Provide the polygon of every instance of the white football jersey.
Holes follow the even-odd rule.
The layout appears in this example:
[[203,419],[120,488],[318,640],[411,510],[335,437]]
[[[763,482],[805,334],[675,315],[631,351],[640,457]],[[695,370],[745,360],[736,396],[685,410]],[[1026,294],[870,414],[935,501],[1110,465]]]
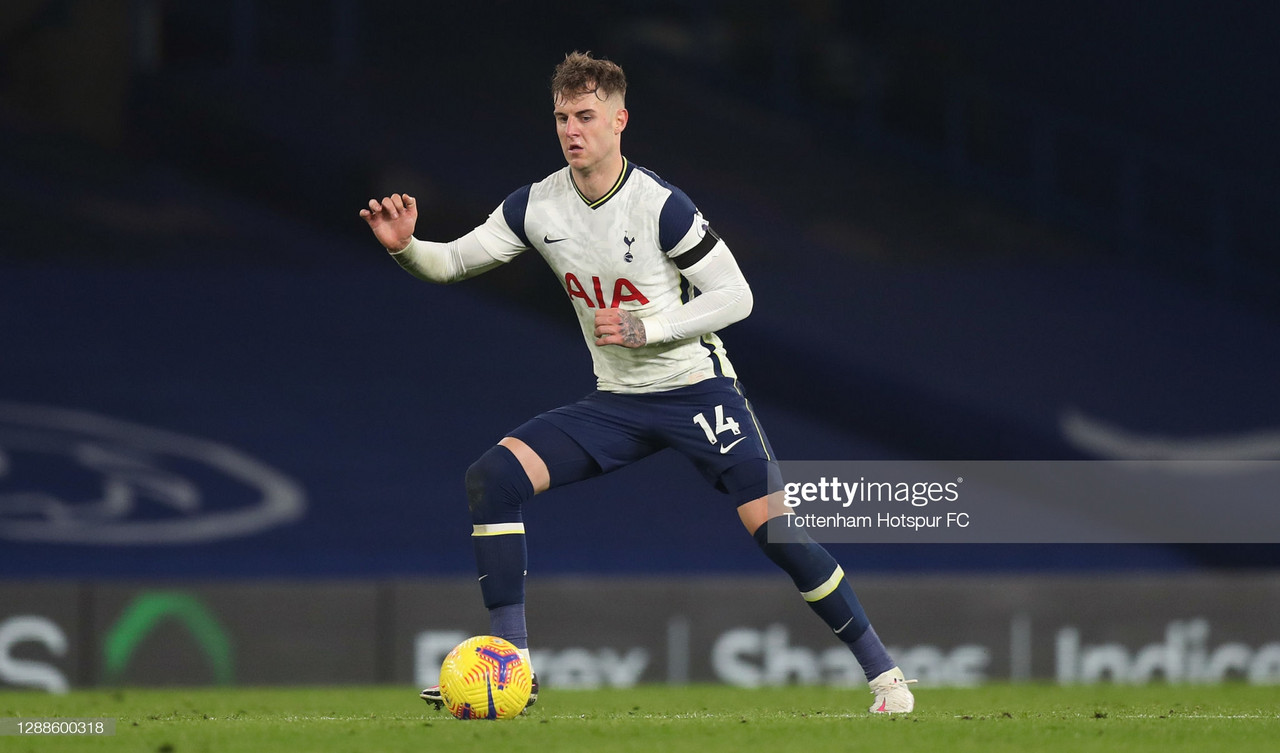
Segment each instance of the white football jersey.
[[554,271],[573,306],[593,360],[598,390],[638,394],[673,389],[717,376],[737,377],[715,332],[690,339],[648,344],[640,349],[594,345],[595,310],[602,308],[621,308],[642,317],[679,308],[696,294],[681,272],[711,251],[718,239],[686,194],[651,172],[624,160],[624,168],[615,186],[602,198],[590,202],[579,192],[567,166],[540,181],[513,191],[476,232],[488,255],[505,263],[531,247],[538,251]]

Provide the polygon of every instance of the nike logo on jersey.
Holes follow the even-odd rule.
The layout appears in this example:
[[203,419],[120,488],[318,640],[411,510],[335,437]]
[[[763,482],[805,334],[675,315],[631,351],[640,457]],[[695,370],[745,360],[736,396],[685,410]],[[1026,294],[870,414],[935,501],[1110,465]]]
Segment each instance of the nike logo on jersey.
[[745,440],[748,437],[742,437],[728,445],[719,447],[720,454],[726,454],[737,444]]
[[552,244],[561,242],[568,239],[566,238],[562,238],[552,239],[547,235],[544,234],[544,244]]

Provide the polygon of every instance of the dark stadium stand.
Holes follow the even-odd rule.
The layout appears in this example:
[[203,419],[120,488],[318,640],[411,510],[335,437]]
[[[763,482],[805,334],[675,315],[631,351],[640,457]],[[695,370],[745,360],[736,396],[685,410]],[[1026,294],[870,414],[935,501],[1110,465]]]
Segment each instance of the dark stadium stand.
[[[628,156],[688,191],[736,252],[757,296],[753,317],[729,329],[724,339],[778,451],[787,459],[1074,459],[1118,457],[1107,437],[1153,437],[1190,445],[1233,437],[1275,437],[1280,426],[1278,277],[1266,217],[1254,221],[1258,191],[1227,203],[1162,146],[1143,174],[1182,176],[1136,194],[1157,206],[1135,223],[1122,190],[1090,205],[1070,187],[1129,165],[1090,139],[1126,128],[1084,126],[1056,152],[1062,184],[1045,195],[1033,169],[999,171],[1008,160],[1034,162],[1035,148],[948,142],[947,104],[914,108],[898,48],[832,32],[832,44],[890,73],[877,115],[857,88],[844,99],[788,84],[809,79],[811,47],[726,19],[720,48],[693,43],[719,19],[716,4],[622,5],[577,35],[517,3],[482,37],[443,31],[475,25],[477,10],[411,10],[395,29],[370,29],[347,2],[297,25],[265,4],[252,16],[164,5],[162,44],[133,62],[119,134],[87,133],[37,106],[13,85],[23,47],[2,57],[7,84],[0,123],[0,575],[117,576],[466,574],[472,570],[461,478],[467,464],[513,425],[592,389],[588,358],[554,280],[534,254],[461,287],[424,287],[384,258],[355,213],[368,197],[406,189],[423,199],[419,236],[448,239],[476,225],[512,189],[560,167],[545,96],[545,75],[564,50],[589,46],[624,63],[632,79]],[[22,522],[73,514],[47,502],[111,501],[74,432],[38,443],[22,406],[78,411],[231,448],[296,482],[306,500],[297,516],[247,535],[185,544],[102,545],[24,539]],[[535,566],[545,572],[762,572],[770,566],[682,459],[662,455],[590,486],[550,493],[527,512]],[[888,561],[877,544],[840,548],[845,567],[874,570],[1131,570],[1280,565],[1277,546],[913,546]],[[106,477],[132,489],[137,520],[164,518],[156,477],[128,471],[147,458],[118,437]],[[235,506],[245,494],[211,469],[208,455],[168,458],[165,469],[193,484],[207,512]],[[74,23],[56,13],[0,32],[25,41]],[[990,116],[996,134],[1035,109],[1026,102]],[[1217,236],[1221,216],[1232,221],[1234,246]],[[1015,143],[1035,140],[1031,127],[1009,131]]]

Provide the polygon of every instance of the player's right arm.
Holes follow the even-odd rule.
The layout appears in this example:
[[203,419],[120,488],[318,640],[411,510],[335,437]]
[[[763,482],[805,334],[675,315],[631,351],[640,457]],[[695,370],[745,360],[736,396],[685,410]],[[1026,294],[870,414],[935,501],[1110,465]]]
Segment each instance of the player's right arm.
[[[413,236],[418,213],[416,200],[408,194],[393,194],[380,200],[371,199],[368,207],[360,212],[381,244],[403,268],[418,279],[440,283],[449,283],[475,276],[508,261],[511,257],[494,256],[480,237],[491,233],[483,226],[452,242],[444,243],[420,240]],[[491,239],[489,246],[495,245]]]

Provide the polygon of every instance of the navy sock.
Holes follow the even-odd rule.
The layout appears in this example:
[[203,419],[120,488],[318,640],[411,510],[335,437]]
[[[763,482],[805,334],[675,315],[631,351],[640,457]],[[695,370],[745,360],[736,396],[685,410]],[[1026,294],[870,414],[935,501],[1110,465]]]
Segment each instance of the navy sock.
[[889,654],[872,626],[868,625],[865,631],[849,645],[862,667],[868,681],[893,668],[896,664]]
[[528,641],[524,603],[518,603],[494,608],[489,610],[491,634],[506,639],[520,649],[528,649]]
[[523,604],[525,600],[525,585],[527,566],[527,554],[524,533],[510,533],[501,535],[473,535],[472,540],[479,576],[479,581],[484,605],[490,609],[515,604]]
[[[787,527],[785,519],[773,518],[758,528],[753,537],[764,553],[790,576],[810,607],[852,651],[869,680],[893,667],[894,663],[876,633],[842,569],[830,554],[804,531]],[[774,540],[770,541],[769,531],[772,527]]]

